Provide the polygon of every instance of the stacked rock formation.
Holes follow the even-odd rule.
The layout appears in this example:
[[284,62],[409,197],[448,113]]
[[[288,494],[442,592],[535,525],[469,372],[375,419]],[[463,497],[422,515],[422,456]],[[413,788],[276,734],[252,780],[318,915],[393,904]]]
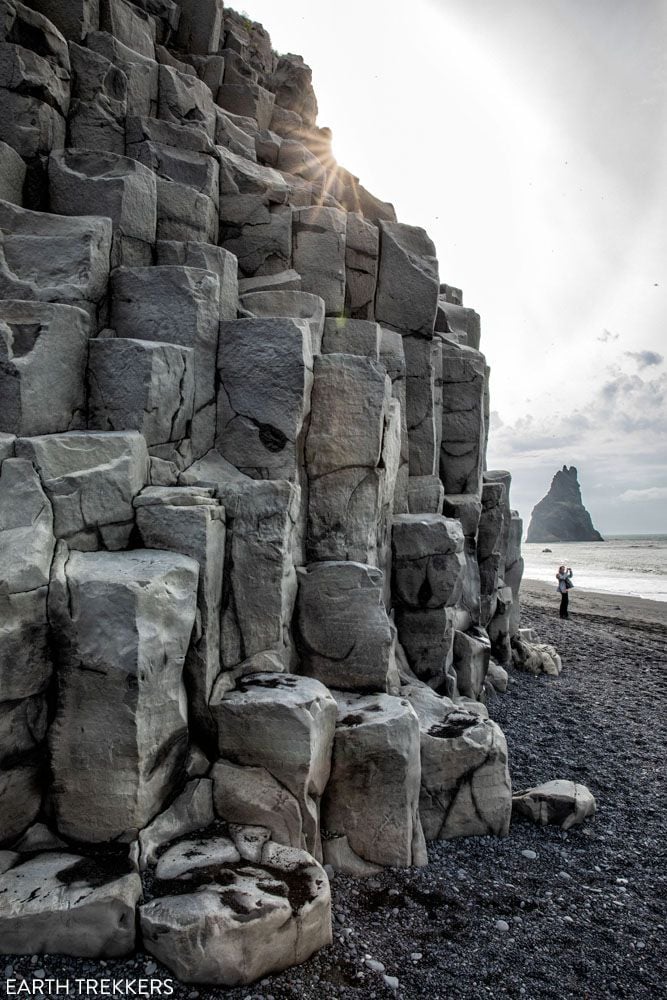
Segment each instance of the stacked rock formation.
[[594,528],[590,514],[584,505],[576,467],[565,466],[554,475],[548,494],[533,509],[527,535],[527,542],[600,542],[604,540],[598,531]]
[[297,56],[276,57],[264,30],[213,0],[0,0],[0,951],[123,956],[140,943],[185,981],[241,983],[305,959],[331,939],[330,890],[322,862],[355,873],[426,863],[425,839],[507,833],[512,805],[505,739],[484,706],[489,661],[508,662],[518,623],[521,521],[509,507],[509,474],[485,471],[489,372],[479,348],[479,318],[439,276],[434,245],[423,230],[404,224],[332,158],[330,131],[318,127],[310,71]]

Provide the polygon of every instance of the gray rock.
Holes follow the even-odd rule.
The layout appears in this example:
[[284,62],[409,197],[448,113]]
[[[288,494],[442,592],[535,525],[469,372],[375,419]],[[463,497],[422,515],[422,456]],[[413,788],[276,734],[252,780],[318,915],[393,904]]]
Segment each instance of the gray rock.
[[88,416],[89,429],[104,431],[136,430],[142,433],[148,446],[181,440],[189,435],[194,408],[195,375],[193,350],[172,344],[120,338],[90,340],[88,375],[90,390]]
[[219,486],[233,482],[251,482],[250,477],[246,476],[228,462],[216,451],[212,449],[201,458],[192,464],[178,475],[178,482],[182,485],[192,486],[197,485],[210,488],[215,491]]
[[164,121],[179,124],[195,124],[211,140],[215,139],[216,117],[211,92],[204,82],[193,76],[181,72],[171,66],[159,65],[159,88],[158,117]]
[[278,318],[246,319],[221,324],[218,360],[219,384],[216,448],[228,461],[252,478],[296,481],[303,462],[304,437],[310,408],[313,367],[310,326],[303,320]]
[[224,583],[221,623],[221,662],[223,670],[229,670],[264,652],[272,651],[290,661],[291,640],[289,631],[297,590],[294,556],[295,526],[299,510],[300,494],[297,487],[284,481],[227,480],[218,484],[216,492],[226,510],[229,559]]
[[327,318],[324,327],[324,335],[322,341],[322,354],[352,354],[366,357],[376,361],[380,360],[380,351],[382,331],[379,325],[374,322],[343,317]]
[[380,255],[375,310],[376,319],[382,324],[401,332],[431,338],[433,334],[439,290],[438,269],[434,245],[423,229],[394,222],[382,221],[380,225]]
[[188,783],[183,791],[171,805],[139,833],[139,841],[141,850],[140,859],[140,866],[142,870],[156,863],[159,849],[171,841],[211,825],[214,821],[212,792],[213,782],[202,777]]
[[311,126],[315,125],[318,111],[317,101],[312,84],[312,71],[304,62],[301,56],[290,54],[279,57],[271,82],[276,95],[276,103],[280,108],[297,113],[305,124]]
[[156,29],[154,20],[137,6],[123,0],[99,0],[100,6],[100,28],[117,38],[120,42],[146,57],[152,59],[155,55]]
[[168,967],[181,981],[230,986],[250,983],[266,975],[305,961],[317,950],[331,943],[331,905],[329,883],[325,873],[309,854],[269,842],[263,846],[260,862],[253,866],[244,861],[225,870],[230,874],[223,886],[216,882],[214,872],[202,883],[200,877],[193,885],[193,893],[187,893],[188,882],[198,875],[196,871],[182,873],[183,894],[163,896],[143,905],[140,910],[142,934],[147,950]]
[[296,271],[291,270],[248,278],[239,279],[239,292],[241,296],[255,292],[272,291],[301,291],[301,277]]
[[241,857],[232,839],[225,836],[205,836],[179,842],[168,849],[160,858],[157,865],[155,875],[160,882],[179,878],[188,873],[198,872],[213,866],[220,867],[241,861]]
[[424,688],[403,688],[403,695],[413,706],[419,717],[421,733],[421,780],[420,813],[426,840],[447,839],[460,836],[506,836],[509,830],[512,806],[511,789],[505,737],[496,723],[461,709]]
[[72,218],[30,211],[2,202],[0,206],[0,293],[1,297],[79,305],[92,311],[106,292],[109,274],[112,227],[109,219],[92,217]]
[[[0,394],[4,402],[0,414],[0,431],[21,436],[57,433],[85,426],[85,370],[90,330],[89,317],[83,310],[64,305],[37,302],[2,300],[0,304]],[[42,405],[48,397],[49,407]]]
[[111,323],[120,337],[131,337],[140,330],[142,340],[174,343],[194,350],[195,391],[194,414],[192,422],[192,445],[194,457],[199,458],[213,446],[215,431],[215,367],[217,351],[220,309],[220,283],[216,274],[191,267],[156,266],[149,268],[121,268],[114,272],[111,282]]
[[242,766],[227,760],[218,760],[211,773],[214,783],[214,802],[217,815],[230,823],[254,826],[262,826],[270,830],[272,839],[277,843],[306,850],[306,842],[303,830],[303,821],[298,799],[264,767]]
[[586,786],[564,779],[556,779],[515,794],[512,799],[512,809],[516,813],[527,817],[540,825],[559,824],[562,830],[569,830],[572,826],[581,824],[587,819],[595,815],[597,806],[595,798]]
[[[48,585],[51,563],[55,546],[51,506],[42,488],[38,475],[30,462],[20,458],[7,458],[0,467],[0,531],[2,535],[2,548],[0,556],[0,591],[3,595],[35,592]],[[12,685],[12,693],[6,692],[2,684],[0,700],[13,700],[35,691],[30,690],[23,694],[17,694]],[[5,681],[5,670],[12,674],[12,665],[9,661],[3,668],[1,679]]]
[[451,338],[468,347],[479,350],[480,342],[480,317],[473,309],[465,308],[460,304],[448,302],[441,294],[438,303],[438,309],[435,328],[437,332],[441,332],[447,340]]
[[199,242],[185,241],[157,241],[156,248],[156,264],[161,265],[178,265],[207,270],[217,275],[220,282],[220,320],[236,320],[239,301],[238,272],[238,262],[233,254],[221,247]]
[[459,520],[466,538],[476,539],[482,508],[481,497],[475,494],[445,494],[443,500],[443,515]]
[[16,456],[31,460],[39,473],[43,487],[53,506],[55,537],[66,540],[71,548],[90,549],[97,548],[101,541],[108,549],[125,548],[134,522],[133,498],[145,485],[148,475],[148,457],[143,437],[136,432],[116,433],[74,432],[17,439]]
[[299,589],[295,616],[297,644],[300,655],[300,671],[315,678],[328,686],[349,691],[375,691],[394,694],[398,692],[399,683],[393,656],[393,637],[382,597],[383,574],[379,570],[353,562],[325,562],[313,564],[298,571]]
[[242,83],[224,83],[217,92],[217,103],[223,108],[237,115],[250,117],[256,120],[259,129],[268,129],[271,124],[275,95],[258,84],[249,81]]
[[399,333],[381,328],[379,359],[386,369],[392,384],[392,397],[400,403],[401,436],[400,459],[394,496],[393,512],[399,514],[408,512],[409,446],[407,423],[406,388],[406,364],[403,338]]
[[330,778],[322,804],[322,826],[328,835],[345,836],[351,849],[364,860],[374,864],[404,867],[427,864],[425,844],[418,811],[420,779],[419,723],[416,714],[407,701],[383,694],[360,696],[340,692],[336,694],[338,717]]
[[26,172],[26,166],[17,152],[5,142],[0,141],[0,200],[10,202],[18,206],[23,205],[23,189]]
[[437,470],[439,432],[436,380],[441,358],[441,347],[439,342],[426,340],[417,336],[403,336],[406,367],[406,416],[409,445],[409,467],[411,476],[432,476]]
[[66,122],[56,109],[32,96],[26,96],[16,91],[11,91],[4,88],[0,90],[0,141],[6,142],[26,161],[32,163],[34,177],[28,176],[28,182],[33,180],[36,187],[41,188],[43,181],[43,165],[40,158],[46,157],[54,150],[61,150],[65,147]]
[[323,299],[319,296],[297,290],[281,290],[250,291],[242,294],[239,300],[239,316],[244,317],[264,318],[269,317],[281,317],[307,320],[309,325],[311,341],[312,355],[320,354],[325,320],[325,304]]
[[511,588],[507,587],[499,587],[496,593],[496,599],[494,616],[487,625],[493,655],[500,664],[509,665],[512,661],[512,652],[510,630],[510,619],[513,600]]
[[128,76],[107,57],[75,43],[70,44],[72,71],[71,100],[68,118],[68,144],[73,149],[94,149],[120,155],[125,154],[125,123],[128,105]]
[[[461,696],[475,700],[479,699],[484,687],[485,681],[490,670],[490,644],[482,636],[456,630],[454,641],[454,668],[456,672],[458,692]],[[490,677],[492,683],[495,676],[501,684],[498,675],[494,672]],[[505,675],[505,689],[507,685],[507,674],[503,671]]]
[[308,519],[308,553],[312,561],[350,559],[372,565],[377,561],[377,539],[381,513],[381,494],[384,472],[380,467],[385,428],[389,417],[391,384],[383,366],[366,358],[337,354],[315,358],[310,428],[306,442],[306,463],[310,488]]
[[397,601],[409,607],[434,609],[456,604],[460,596],[465,562],[463,555],[464,536],[459,522],[433,514],[410,514],[394,517],[392,529],[393,569],[393,592]]
[[[137,507],[137,529],[146,548],[179,552],[196,560],[199,565],[199,579],[197,595],[197,620],[185,661],[184,675],[188,696],[191,731],[206,748],[214,745],[215,735],[208,705],[215,681],[220,671],[220,626],[225,548],[225,508],[202,503],[192,506],[178,506],[179,498],[167,496],[164,503]],[[189,493],[185,488],[168,492]]]
[[329,780],[331,756],[336,719],[336,704],[332,696],[322,684],[310,678],[270,673],[242,677],[235,689],[220,698],[214,690],[210,705],[217,723],[220,756],[246,766],[264,768],[297,799],[302,816],[303,830],[308,850],[317,858],[321,858],[319,823],[319,801]]
[[411,608],[400,604],[395,610],[395,619],[400,642],[405,652],[409,666],[417,678],[452,697],[458,695],[456,674],[453,667],[453,653],[455,610],[450,607],[434,608]]
[[211,53],[217,53],[219,47],[223,23],[223,0],[180,0],[180,17],[177,35],[175,40],[177,47],[187,52],[203,55]]
[[156,238],[156,206],[157,192],[155,176],[150,170],[134,160],[107,152],[69,149],[61,153],[53,153],[49,161],[49,198],[52,211],[65,215],[89,215],[97,212],[111,218],[113,225],[113,238],[111,256],[111,266],[147,264],[151,262],[151,248]]
[[326,864],[325,868],[330,868],[334,871],[357,878],[367,878],[382,873],[382,865],[376,865],[366,861],[353,851],[346,836],[323,839],[323,853]]
[[486,369],[484,359],[478,352],[444,343],[442,348],[443,366],[443,397],[442,440],[440,454],[440,476],[445,488],[445,494],[479,494],[481,490],[481,477],[484,458],[485,435],[484,402],[486,382]]
[[30,0],[30,6],[43,15],[62,33],[65,38],[78,42],[85,38],[88,32],[95,31],[99,26],[99,0]]
[[521,634],[521,629],[519,634],[511,637],[512,665],[522,671],[534,674],[544,673],[551,676],[558,676],[562,669],[562,662],[560,656],[552,645],[526,639]]
[[290,190],[283,177],[276,171],[252,162],[218,146],[221,167],[220,180],[220,239],[224,246],[238,257],[240,270],[245,278],[257,274],[277,274],[290,267],[292,254],[292,211],[286,204]]
[[490,661],[486,679],[498,693],[505,693],[509,682],[508,672],[501,666],[492,661]]
[[302,276],[302,290],[319,295],[325,300],[326,315],[341,315],[344,309],[345,297],[345,252],[346,214],[333,208],[309,207],[296,210],[293,215],[293,266]]
[[158,97],[159,67],[155,59],[141,54],[107,32],[90,32],[86,38],[86,46],[94,52],[106,58],[126,75],[127,83],[127,115],[138,115],[153,116],[157,110]]
[[135,910],[142,893],[140,876],[128,868],[119,874],[88,858],[59,852],[37,855],[0,876],[0,954],[59,954],[90,958],[119,958],[132,953],[135,943]]
[[364,320],[374,320],[374,303],[377,280],[379,249],[379,231],[377,227],[357,213],[350,212],[347,217],[345,267],[346,265],[346,289],[345,312],[352,318]]
[[[264,140],[264,144],[258,139],[238,125],[234,120],[235,116],[225,113],[217,107],[216,112],[216,130],[215,141],[217,146],[222,147],[237,155],[244,157],[254,162],[260,162],[264,165],[274,167],[276,166],[277,156],[273,157],[273,162],[269,162],[267,155],[267,148],[273,148],[273,144],[270,139]],[[265,135],[272,135],[272,133],[261,133]],[[260,157],[258,150],[263,153]]]
[[194,560],[176,553],[140,550],[122,553],[61,553],[51,578],[50,613],[60,650],[58,706],[49,736],[53,782],[51,793],[57,828],[64,835],[85,842],[132,839],[161,811],[184,764],[187,742],[187,709],[182,677],[185,658],[195,617],[198,565]]
[[407,485],[409,514],[443,514],[444,488],[438,476],[434,475],[426,476],[409,476]]
[[32,94],[63,116],[67,116],[70,94],[70,67],[66,49],[63,58],[51,54],[43,55],[21,45],[2,42],[0,46],[0,86],[4,93],[13,91],[22,94]]

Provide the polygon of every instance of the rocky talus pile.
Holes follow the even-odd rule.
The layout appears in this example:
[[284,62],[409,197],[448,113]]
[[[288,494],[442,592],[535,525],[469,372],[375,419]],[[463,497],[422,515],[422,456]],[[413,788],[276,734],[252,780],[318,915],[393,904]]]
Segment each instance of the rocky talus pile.
[[236,985],[303,961],[331,940],[330,889],[325,864],[349,875],[426,864],[425,840],[508,833],[512,805],[506,741],[484,706],[488,671],[500,687],[518,629],[521,521],[509,505],[509,474],[485,471],[489,382],[477,316],[439,276],[434,246],[424,230],[404,224],[331,157],[331,132],[318,127],[310,71],[298,56],[275,56],[265,31],[214,0],[0,0],[0,951],[108,958],[130,954],[140,944],[185,981]]

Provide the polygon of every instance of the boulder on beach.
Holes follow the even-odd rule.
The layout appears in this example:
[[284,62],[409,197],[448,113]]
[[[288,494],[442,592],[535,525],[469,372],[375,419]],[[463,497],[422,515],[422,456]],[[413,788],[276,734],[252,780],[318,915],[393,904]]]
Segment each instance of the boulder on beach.
[[573,826],[582,824],[585,819],[594,816],[596,809],[596,800],[587,787],[569,780],[555,779],[512,796],[513,813],[522,815],[541,825],[558,824],[565,832]]

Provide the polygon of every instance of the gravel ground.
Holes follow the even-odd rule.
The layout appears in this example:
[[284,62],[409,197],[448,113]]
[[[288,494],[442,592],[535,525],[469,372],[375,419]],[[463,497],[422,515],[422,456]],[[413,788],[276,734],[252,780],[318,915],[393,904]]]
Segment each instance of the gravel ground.
[[[597,616],[574,615],[569,622],[559,622],[552,608],[533,595],[527,602],[522,624],[535,626],[543,640],[553,642],[563,655],[564,669],[559,679],[537,678],[511,671],[508,694],[494,698],[488,709],[507,735],[515,790],[560,776],[586,783],[599,801],[597,818],[567,834],[517,819],[507,839],[468,839],[430,845],[430,867],[419,870],[389,870],[366,882],[336,876],[333,881],[335,943],[307,964],[242,990],[195,989],[174,983],[174,997],[192,1000],[224,996],[230,1000],[345,997],[355,1000],[390,997],[448,1000],[508,997],[596,1000],[613,997],[653,1000],[667,995],[667,877],[666,873],[667,813],[665,750],[667,743],[667,628],[660,624],[617,623]],[[91,963],[44,956],[6,961],[5,977],[138,977],[169,978],[169,973],[141,954],[132,962]]]

